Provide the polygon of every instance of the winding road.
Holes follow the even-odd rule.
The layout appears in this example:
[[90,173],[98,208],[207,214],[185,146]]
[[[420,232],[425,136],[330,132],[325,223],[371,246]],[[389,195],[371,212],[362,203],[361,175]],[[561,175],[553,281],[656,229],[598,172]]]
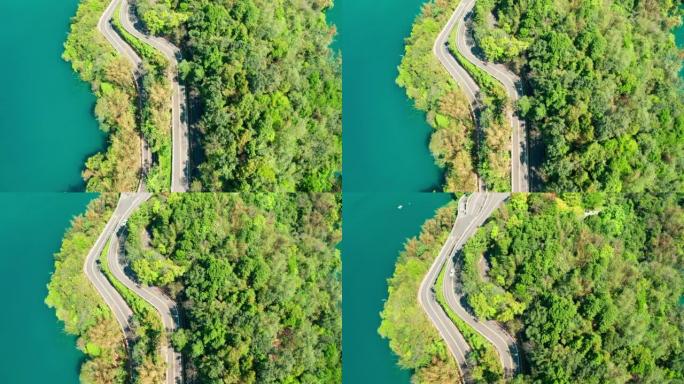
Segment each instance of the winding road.
[[[440,335],[445,342],[449,350],[456,361],[462,378],[466,377],[468,371],[467,356],[470,351],[470,346],[466,343],[465,339],[439,304],[436,299],[433,287],[442,268],[449,254],[448,241],[442,248],[437,258],[433,263],[421,283],[418,294],[418,301],[430,320],[437,329]],[[459,201],[459,218],[466,210],[466,199],[464,195]],[[448,237],[451,238],[453,230]]]
[[125,301],[112,285],[96,263],[109,239],[110,243],[108,258],[108,265],[111,272],[114,277],[151,305],[158,311],[167,334],[166,345],[162,345],[161,353],[166,363],[165,384],[176,384],[182,382],[182,372],[181,355],[174,350],[168,341],[170,334],[178,328],[179,322],[175,303],[156,287],[144,287],[136,283],[124,272],[125,268],[121,254],[121,243],[119,239],[119,234],[130,216],[140,205],[150,198],[151,194],[143,193],[122,193],[114,212],[86,258],[83,271],[113,312],[124,334],[127,346],[128,340],[132,340],[137,336],[132,333],[130,323],[133,313]]
[[437,301],[434,287],[440,272],[446,265],[448,273],[445,277],[442,288],[448,304],[457,315],[493,344],[499,355],[507,377],[518,370],[518,356],[514,341],[497,325],[489,323],[479,323],[477,319],[468,314],[460,304],[460,297],[456,295],[454,287],[454,277],[450,274],[453,267],[453,257],[476,231],[509,195],[504,193],[473,193],[467,197],[463,196],[458,203],[458,215],[450,233],[438,256],[433,263],[421,284],[418,295],[418,300],[430,320],[437,329],[457,362],[463,378],[467,382],[468,370],[467,356],[471,349],[465,339]]
[[171,65],[169,76],[172,86],[172,169],[171,192],[184,192],[189,190],[189,134],[187,122],[187,103],[185,89],[179,82],[178,69],[178,60],[181,56],[181,50],[166,39],[146,35],[136,28],[133,19],[131,8],[127,0],[113,0],[121,3],[120,14],[121,23],[125,30],[140,40],[150,45],[162,53]]
[[[110,244],[108,261],[110,270],[114,277],[155,308],[160,315],[162,322],[167,333],[166,341],[166,345],[162,346],[162,355],[167,366],[166,379],[166,384],[176,384],[182,376],[181,367],[181,354],[176,352],[169,342],[169,335],[175,331],[179,325],[179,321],[175,302],[169,298],[157,287],[153,287],[143,286],[133,281],[125,272],[123,252],[118,230],[112,234]],[[149,199],[150,194],[138,194],[141,203]],[[120,228],[124,225],[128,217],[121,217]]]
[[[515,102],[520,98],[519,77],[505,66],[501,64],[490,63],[483,61],[473,53],[474,47],[474,41],[468,38],[466,19],[472,11],[476,0],[462,0],[459,4],[438,36],[433,47],[434,54],[456,82],[460,85],[471,105],[472,111],[477,111],[481,106],[479,100],[480,90],[477,84],[468,73],[449,52],[448,40],[451,33],[456,27],[457,35],[456,48],[467,60],[499,81],[504,87],[510,99]],[[527,149],[527,135],[525,122],[521,120],[508,108],[508,116],[512,129],[511,154],[511,192],[529,192],[529,153]]]
[[467,311],[462,304],[464,299],[456,290],[456,280],[458,276],[455,266],[455,258],[470,237],[474,235],[477,230],[498,206],[509,196],[505,193],[489,193],[482,209],[480,218],[476,219],[464,232],[458,232],[459,226],[453,226],[457,232],[450,235],[451,244],[448,244],[450,252],[446,262],[446,267],[447,274],[444,279],[442,289],[447,303],[454,313],[458,316],[493,345],[501,362],[506,377],[510,377],[517,372],[520,366],[518,350],[515,341],[503,328],[500,324],[494,321],[480,321]]
[[[110,22],[117,8],[121,4],[119,17],[123,28],[129,33],[140,40],[150,45],[162,53],[171,64],[170,79],[172,86],[172,159],[171,192],[186,192],[189,188],[189,137],[187,121],[187,104],[184,87],[178,81],[178,60],[181,51],[175,46],[163,38],[149,36],[137,30],[132,20],[131,8],[127,0],[112,0],[99,20],[98,29],[118,52],[129,60],[136,69],[136,80],[139,76],[142,60],[132,48],[115,31]],[[143,176],[148,172],[151,161],[151,155],[148,144],[143,140],[142,152]],[[139,193],[144,190],[143,180],[140,181]]]
[[[121,56],[127,59],[132,65],[134,69],[134,81],[137,87],[142,61],[138,54],[124,41],[114,29],[110,21],[112,18],[117,7],[119,0],[113,0],[107,7],[98,21],[97,27],[99,31]],[[149,171],[152,161],[152,156],[147,142],[141,134],[141,175],[138,187],[138,192],[143,192],[145,189],[145,176]],[[139,107],[141,107],[141,95],[138,90],[138,97]]]

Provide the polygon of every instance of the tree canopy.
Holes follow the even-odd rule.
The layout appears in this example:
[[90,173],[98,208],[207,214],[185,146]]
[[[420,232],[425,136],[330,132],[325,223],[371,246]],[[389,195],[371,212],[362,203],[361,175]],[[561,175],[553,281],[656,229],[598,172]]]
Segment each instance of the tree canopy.
[[341,383],[341,263],[337,244],[340,239],[340,197],[330,194],[173,194],[153,198],[129,219],[126,254],[139,281],[164,287],[178,302],[184,322],[183,328],[173,336],[174,343],[189,359],[187,373],[199,382],[252,383]]
[[[659,195],[566,194],[559,197],[541,194],[516,194],[466,245],[463,252],[461,279],[468,303],[479,318],[503,321],[511,333],[516,334],[529,370],[517,382],[596,383],[616,383],[637,382],[650,383],[677,382],[684,379],[684,308],[679,301],[684,295],[684,213],[682,195]],[[482,271],[480,262],[484,256],[490,266],[488,271]]]
[[540,190],[558,191],[657,192],[682,190],[684,169],[684,127],[682,81],[678,76],[681,60],[672,35],[672,29],[681,23],[681,10],[677,1],[643,2],[628,0],[577,1],[561,0],[484,0],[476,3],[474,21],[475,40],[489,60],[506,62],[522,74],[527,96],[520,102],[519,111],[528,122],[542,159],[539,172],[542,184]]
[[184,49],[186,59],[178,66],[182,76],[189,86],[193,109],[192,116],[201,154],[193,190],[226,191],[298,191],[331,192],[341,190],[341,62],[338,54],[334,54],[330,47],[335,30],[327,24],[324,11],[333,4],[330,0],[292,1],[243,0],[227,2],[211,2],[204,0],[184,0],[171,7],[168,1],[140,1],[137,10],[149,30],[177,37]]

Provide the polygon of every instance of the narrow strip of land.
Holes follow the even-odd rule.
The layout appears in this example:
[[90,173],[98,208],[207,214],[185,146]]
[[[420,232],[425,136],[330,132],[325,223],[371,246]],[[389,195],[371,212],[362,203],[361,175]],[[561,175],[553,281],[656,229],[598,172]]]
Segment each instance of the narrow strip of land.
[[[459,84],[464,91],[473,111],[477,111],[481,107],[478,98],[480,94],[480,88],[464,68],[456,60],[447,49],[448,39],[452,31],[456,29],[457,35],[456,49],[470,62],[496,79],[504,86],[510,100],[516,102],[521,95],[518,88],[519,77],[503,65],[484,62],[473,53],[474,43],[472,39],[467,39],[467,30],[466,19],[472,11],[476,0],[463,0],[458,5],[445,26],[436,39],[433,52],[455,81]],[[511,156],[511,191],[516,192],[529,192],[529,154],[527,148],[527,134],[524,121],[520,120],[509,107],[508,116],[512,129]]]
[[[437,38],[433,47],[433,53],[439,60],[451,76],[461,87],[470,105],[471,116],[478,132],[477,136],[482,136],[480,127],[476,118],[476,111],[480,108],[478,94],[479,96],[479,88],[477,84],[468,73],[454,58],[450,53],[447,46],[449,36],[457,20],[452,17],[441,31]],[[477,174],[477,180],[478,192],[483,191],[484,187],[481,178]]]
[[[166,345],[162,345],[162,355],[166,364],[166,384],[172,384],[179,383],[182,377],[182,373],[181,354],[176,352],[170,342],[169,337],[179,327],[179,321],[175,302],[165,295],[159,288],[143,286],[133,281],[125,271],[124,259],[122,253],[121,243],[119,237],[119,232],[117,229],[111,236],[108,261],[109,268],[115,278],[136,294],[155,308],[160,315],[167,336],[163,338]],[[150,194],[137,194],[137,199],[141,203],[149,199]],[[120,226],[124,226],[128,216],[121,218]]]
[[[100,18],[97,25],[98,30],[121,56],[125,58],[131,63],[134,68],[134,82],[138,85],[142,60],[138,54],[124,41],[114,29],[110,21],[111,21],[120,0],[112,0],[109,4]],[[141,133],[141,173],[138,188],[138,192],[143,192],[145,189],[145,176],[148,172],[150,168],[152,160],[152,156],[147,141]],[[138,92],[139,108],[142,105],[140,89]]]
[[[446,265],[447,271],[453,271],[453,258],[466,242],[509,195],[504,193],[475,193],[459,199],[458,208],[458,216],[438,256],[423,280],[420,287],[418,297],[419,302],[433,324],[438,330],[458,364],[462,376],[467,382],[468,368],[467,356],[471,349],[464,337],[437,301],[434,286],[440,272]],[[456,294],[454,285],[455,274],[450,273],[444,280],[443,286],[436,289],[442,289],[451,310],[478,333],[491,342],[499,355],[506,376],[510,376],[519,369],[518,355],[514,340],[496,323],[490,322],[480,324],[477,320],[464,309],[460,303],[461,297]]]
[[[519,357],[515,340],[505,331],[501,325],[493,321],[480,321],[470,314],[462,304],[463,298],[456,290],[456,282],[458,277],[455,266],[455,258],[470,237],[474,235],[477,230],[491,214],[509,195],[504,193],[494,193],[488,194],[488,198],[482,209],[480,219],[463,232],[453,234],[449,239],[459,239],[447,245],[451,248],[447,259],[445,268],[447,273],[443,282],[442,289],[447,303],[452,311],[467,324],[494,346],[501,362],[506,377],[511,377],[519,368]],[[454,226],[455,231],[460,227]]]
[[483,208],[489,199],[488,194],[474,193],[467,197],[462,197],[458,204],[458,216],[447,239],[438,256],[431,266],[421,284],[418,294],[418,301],[433,324],[438,330],[458,364],[462,377],[466,377],[468,373],[467,356],[471,350],[465,339],[437,301],[434,289],[435,282],[447,259],[451,254],[454,242],[459,241],[459,234],[464,233],[479,222],[486,219],[483,215]]
[[166,384],[182,383],[182,369],[180,353],[175,352],[168,341],[171,332],[175,331],[178,326],[178,320],[175,303],[165,295],[159,289],[151,287],[142,287],[135,283],[125,274],[120,255],[120,245],[118,234],[132,213],[151,196],[145,193],[123,193],[111,217],[86,258],[83,271],[114,314],[123,332],[128,347],[130,340],[134,340],[136,336],[131,331],[131,320],[133,312],[126,302],[109,281],[98,265],[98,256],[103,252],[108,240],[110,243],[108,261],[108,266],[115,278],[155,308],[159,313],[167,333],[166,339],[167,343],[160,351],[166,363]]
[[178,60],[181,56],[180,49],[165,39],[147,35],[136,28],[128,0],[113,0],[121,3],[120,16],[123,27],[127,32],[161,52],[171,64],[170,78],[173,90],[172,95],[172,167],[171,192],[184,192],[189,190],[189,137],[187,121],[187,103],[184,86],[179,83],[178,68]]
[[[466,342],[462,335],[437,302],[434,293],[433,287],[446,258],[449,250],[445,244],[440,253],[421,283],[418,294],[418,301],[430,320],[437,329],[455,360],[460,371],[461,379],[465,376],[468,368],[467,357],[470,351],[470,347]],[[462,209],[465,213],[465,199],[463,196],[459,202],[459,216]]]
[[[172,118],[171,132],[172,136],[172,157],[171,192],[184,192],[189,190],[189,136],[187,122],[187,105],[184,87],[179,83],[178,70],[178,59],[181,50],[163,38],[148,36],[138,30],[132,20],[131,8],[127,0],[112,0],[98,22],[98,30],[122,56],[128,59],[136,69],[134,75],[137,81],[139,77],[142,60],[132,47],[124,41],[114,29],[110,22],[113,17],[118,17],[124,29],[136,38],[160,51],[172,66],[169,74],[172,87],[172,98],[171,102]],[[151,164],[151,154],[148,144],[143,138],[141,158],[142,168],[142,175],[138,192],[145,191],[144,178]],[[115,15],[116,8],[119,8],[119,14]]]
[[98,265],[99,256],[104,250],[107,243],[112,235],[115,234],[122,217],[127,217],[136,206],[135,199],[121,197],[111,217],[88,254],[85,261],[83,270],[86,276],[112,311],[122,330],[125,342],[130,356],[130,352],[128,341],[135,338],[130,323],[133,312],[117,290],[111,284]]

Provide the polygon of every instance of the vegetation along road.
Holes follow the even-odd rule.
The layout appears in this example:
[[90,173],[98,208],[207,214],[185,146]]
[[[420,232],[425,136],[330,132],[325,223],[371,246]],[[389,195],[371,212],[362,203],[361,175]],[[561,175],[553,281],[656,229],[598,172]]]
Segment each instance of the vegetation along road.
[[[455,59],[450,53],[447,47],[447,43],[450,35],[458,19],[452,16],[449,20],[438,36],[433,46],[433,53],[439,60],[452,77],[461,87],[471,107],[471,112],[479,110],[479,88],[477,84],[468,73]],[[479,191],[483,191],[483,184],[478,175],[477,185]],[[473,114],[472,119],[476,124],[478,130],[480,128]],[[480,132],[477,136],[482,136]]]
[[[475,0],[465,0],[460,2],[444,28],[438,36],[433,49],[434,53],[453,78],[463,89],[471,105],[473,111],[477,111],[479,105],[477,98],[480,92],[479,87],[465,69],[460,66],[447,49],[447,42],[452,30],[456,27],[457,33],[457,49],[467,60],[499,81],[504,87],[510,99],[515,102],[520,98],[519,83],[519,77],[503,65],[485,62],[473,53],[473,40],[467,38],[467,29],[466,20],[475,5]],[[511,191],[516,192],[529,192],[529,154],[527,148],[527,134],[525,130],[525,123],[518,118],[509,108],[508,116],[512,129],[511,160]]]
[[[132,64],[135,69],[133,76],[136,78],[136,83],[141,74],[140,71],[142,64],[142,60],[138,54],[122,39],[114,29],[110,21],[111,20],[120,0],[113,0],[104,11],[98,22],[97,27],[99,31],[115,49],[118,53],[127,59]],[[145,185],[144,180],[152,161],[149,146],[144,137],[141,134],[141,173],[138,191],[141,192],[145,190]],[[138,99],[141,100],[140,92],[138,92]]]
[[122,262],[119,234],[130,216],[139,206],[149,198],[151,194],[141,193],[125,193],[120,196],[116,209],[88,255],[84,267],[84,271],[91,282],[113,312],[123,331],[126,340],[132,340],[137,336],[132,333],[131,323],[132,311],[126,302],[108,280],[106,276],[97,264],[98,256],[102,254],[108,241],[109,245],[107,265],[113,276],[130,290],[151,305],[158,311],[167,334],[165,338],[167,344],[162,347],[161,353],[166,363],[166,384],[173,384],[180,383],[182,379],[182,367],[180,354],[176,352],[168,341],[171,333],[178,328],[178,317],[175,303],[158,289],[153,287],[144,287],[136,283],[124,272],[125,268]]
[[132,20],[131,9],[127,0],[118,0],[122,3],[121,12],[121,21],[125,30],[140,40],[150,45],[162,53],[171,65],[170,78],[172,85],[172,168],[171,192],[186,192],[189,188],[189,135],[187,121],[188,113],[184,87],[179,83],[178,70],[178,60],[181,54],[180,49],[165,39],[146,35],[136,28]]
[[[459,199],[458,215],[450,233],[438,256],[430,268],[421,284],[418,295],[418,300],[432,323],[438,330],[458,364],[461,371],[462,377],[468,378],[468,362],[467,357],[471,350],[463,335],[437,301],[434,287],[440,273],[446,264],[448,272],[453,270],[453,256],[508,196],[502,193],[475,193]],[[510,375],[519,368],[517,350],[513,340],[498,325],[490,323],[480,323],[459,304],[454,302],[461,299],[455,295],[454,284],[454,276],[450,273],[449,278],[445,279],[442,287],[448,304],[451,310],[477,332],[491,342],[496,349],[506,373]]]
[[[116,49],[119,53],[128,58],[136,68],[140,68],[142,60],[134,51],[114,30],[110,22],[116,9],[120,10],[119,18],[124,29],[136,38],[158,50],[171,64],[170,78],[172,85],[172,159],[171,192],[183,192],[189,190],[189,142],[187,120],[187,106],[184,87],[180,85],[177,74],[178,62],[177,58],[180,57],[180,50],[168,41],[162,38],[149,36],[137,29],[132,19],[131,8],[127,0],[112,0],[102,16],[98,25],[99,30]],[[150,156],[147,144],[143,143],[143,163],[146,168],[149,163]],[[145,173],[145,168],[143,169],[143,176]]]
[[456,280],[459,275],[456,271],[455,258],[466,242],[502,202],[509,196],[505,193],[488,193],[479,218],[473,219],[475,225],[468,226],[465,232],[453,233],[463,226],[455,225],[444,248],[450,249],[446,263],[447,274],[443,281],[442,289],[447,303],[453,312],[494,346],[503,367],[505,376],[511,377],[520,367],[518,350],[514,339],[504,330],[500,324],[494,321],[487,321],[481,322],[468,312],[462,305],[463,297],[456,290]]
[[[169,336],[177,329],[179,324],[177,311],[175,302],[169,298],[159,289],[155,287],[149,287],[143,286],[135,282],[126,274],[121,244],[117,230],[112,234],[110,243],[108,260],[109,268],[115,278],[121,282],[132,291],[155,308],[159,313],[167,335],[166,339],[166,345],[162,347],[162,355],[166,364],[166,383],[171,384],[177,383],[182,377],[181,366],[181,355],[175,351],[169,340]],[[136,194],[138,200],[141,204],[151,196],[148,194]],[[121,225],[124,225],[128,215],[121,218]]]

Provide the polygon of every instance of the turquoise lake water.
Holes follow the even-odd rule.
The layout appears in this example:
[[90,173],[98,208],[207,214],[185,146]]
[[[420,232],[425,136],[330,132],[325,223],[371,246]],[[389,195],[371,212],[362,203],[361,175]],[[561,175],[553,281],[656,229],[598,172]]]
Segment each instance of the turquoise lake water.
[[424,221],[434,216],[435,210],[447,203],[453,196],[448,194],[402,193],[363,194],[345,193],[343,205],[343,226],[344,238],[341,246],[343,257],[343,383],[348,384],[366,383],[383,384],[409,383],[410,372],[399,368],[396,357],[390,349],[388,341],[381,338],[377,332],[380,322],[379,314],[387,297],[387,279],[391,277],[398,256],[408,238],[419,234],[420,228]]
[[343,53],[343,174],[344,192],[375,192],[394,191],[417,192],[441,190],[442,174],[429,151],[428,146],[431,129],[425,120],[424,114],[414,109],[403,90],[396,85],[397,69],[404,50],[404,38],[409,36],[412,23],[424,0],[337,0],[336,20],[339,32],[338,43]]
[[75,13],[78,0],[1,0],[0,12],[4,17],[0,25],[1,49],[4,54],[0,64],[0,80],[4,88],[0,95],[0,170],[3,176],[0,180],[0,191],[41,191],[50,192],[84,190],[84,184],[80,175],[87,157],[104,147],[104,134],[99,130],[92,112],[95,100],[87,84],[79,80],[68,64],[61,59],[62,45],[67,35],[70,19]]
[[[684,27],[682,27],[675,30],[675,39],[677,44],[680,48],[684,47]],[[680,69],[680,77],[684,78],[684,67]]]
[[63,333],[63,324],[57,320],[54,310],[43,304],[48,291],[46,287],[54,267],[53,254],[59,250],[62,237],[68,227],[72,217],[83,212],[88,202],[96,196],[92,194],[26,194],[0,193],[0,250],[0,291],[4,292],[2,325],[0,329],[0,339],[6,347],[0,353],[0,383],[25,384],[78,384],[78,369],[83,355],[75,348],[76,339]]

